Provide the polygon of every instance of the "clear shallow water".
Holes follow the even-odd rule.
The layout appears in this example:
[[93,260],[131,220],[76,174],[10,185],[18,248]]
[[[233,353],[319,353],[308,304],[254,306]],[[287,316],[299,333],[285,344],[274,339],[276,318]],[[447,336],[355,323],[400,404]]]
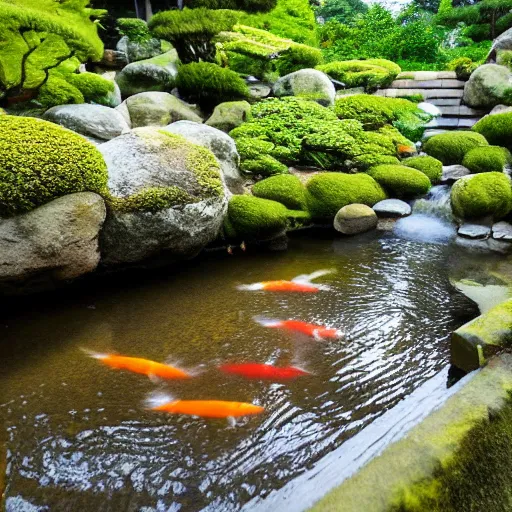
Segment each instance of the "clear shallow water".
[[[0,326],[0,486],[6,485],[7,510],[23,510],[22,501],[52,511],[85,511],[236,510],[256,496],[263,496],[289,482],[438,372],[448,361],[448,334],[477,313],[473,307],[448,284],[451,262],[461,263],[449,246],[400,240],[391,235],[332,240],[330,233],[327,239],[296,238],[285,253],[214,255],[192,262],[178,274],[168,270],[137,276],[131,274],[94,280],[80,288],[14,305],[4,304]],[[263,415],[240,420],[234,429],[225,422],[157,414],[144,410],[143,399],[154,390],[170,392],[182,399],[219,399],[254,402],[267,408]],[[204,372],[192,381],[156,385],[144,377],[111,370],[81,353],[80,347],[177,363],[186,368],[201,368]],[[288,383],[248,381],[228,377],[214,370],[219,363],[245,361],[300,365],[314,374]],[[337,272],[318,281],[331,285],[333,289],[313,296],[236,291],[235,285],[294,276],[323,268],[336,268]],[[254,315],[301,319],[344,329],[348,338],[338,341],[299,341],[277,331],[261,327],[251,320]]]

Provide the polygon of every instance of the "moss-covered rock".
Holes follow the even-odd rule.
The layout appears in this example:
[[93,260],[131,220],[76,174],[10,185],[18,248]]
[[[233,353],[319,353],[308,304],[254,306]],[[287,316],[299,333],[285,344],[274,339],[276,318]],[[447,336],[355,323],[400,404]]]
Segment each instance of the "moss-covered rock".
[[464,131],[454,131],[440,134],[429,138],[424,145],[423,149],[429,155],[441,161],[445,165],[452,165],[461,164],[467,152],[476,147],[489,145],[486,138],[479,133]]
[[55,124],[37,119],[2,115],[0,119],[0,217],[7,217],[29,211],[58,197],[76,192],[92,191],[101,194],[106,192],[107,170],[104,160],[95,147],[80,136]]
[[274,176],[261,181],[255,184],[252,189],[253,195],[262,198],[277,201],[283,204],[288,208],[292,210],[307,210],[307,204],[306,189],[298,177],[293,175],[288,174],[286,175]]
[[428,177],[422,172],[416,169],[402,165],[379,165],[368,170],[367,173],[381,185],[382,185],[391,197],[402,198],[411,198],[420,196],[426,194],[431,187],[431,183]]
[[388,155],[370,154],[362,154],[364,155],[359,155],[353,158],[354,168],[360,171],[365,171],[372,167],[379,165],[389,164],[390,165],[399,165],[400,161],[397,157]]
[[491,215],[496,219],[502,218],[508,214],[512,207],[512,191],[510,178],[503,173],[489,172],[464,177],[456,181],[451,191],[451,202],[454,213],[461,218],[478,218]]
[[77,104],[84,103],[85,100],[83,94],[73,85],[68,82],[63,78],[58,76],[50,76],[43,86],[39,90],[37,100],[42,106],[47,108],[60,105]]
[[442,162],[430,156],[417,156],[413,157],[407,158],[402,161],[403,165],[414,168],[424,173],[430,180],[433,185],[439,182],[442,176],[443,166]]
[[276,97],[293,96],[315,101],[324,106],[333,106],[336,92],[334,86],[329,78],[323,73],[314,69],[303,69],[284,76],[279,79],[273,86],[272,90]]
[[322,173],[312,177],[306,185],[308,196],[308,208],[313,218],[318,220],[327,221],[332,221],[340,209],[349,204],[357,203],[372,206],[387,197],[385,192],[381,186],[371,177],[365,174],[350,175],[339,173]]
[[92,102],[102,104],[102,100],[110,94],[114,92],[114,82],[111,81],[97,74],[88,72],[83,72],[85,73],[71,74],[67,77],[67,81],[79,90],[82,94],[86,102]]
[[469,169],[472,173],[491,172],[501,172],[504,170],[504,166],[510,161],[510,153],[504,148],[497,146],[486,146],[484,147],[478,147],[471,150],[465,155],[462,165]]
[[251,105],[246,101],[235,101],[233,102],[225,102],[216,106],[212,114],[205,123],[210,126],[211,126],[227,133],[250,119]]
[[512,105],[512,85],[511,83],[512,75],[511,71],[507,67],[494,64],[487,64],[477,68],[472,74],[464,89],[464,102],[473,107],[486,107],[491,108],[500,104]]
[[490,144],[506,147],[512,150],[512,112],[506,112],[486,116],[476,123],[473,127],[473,131],[485,137]]

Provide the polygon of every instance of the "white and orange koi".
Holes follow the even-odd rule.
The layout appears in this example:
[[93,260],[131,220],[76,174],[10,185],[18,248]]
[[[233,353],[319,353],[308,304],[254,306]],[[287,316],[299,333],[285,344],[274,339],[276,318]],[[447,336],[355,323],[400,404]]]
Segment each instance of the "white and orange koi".
[[341,339],[344,335],[341,330],[320,325],[312,324],[298,320],[286,320],[270,319],[262,317],[254,317],[255,321],[264,327],[281,329],[286,331],[298,333],[311,337],[317,340],[328,339]]
[[238,286],[237,289],[251,291],[255,291],[290,292],[313,293],[323,290],[328,290],[331,288],[327,285],[313,283],[312,281],[324,275],[334,272],[334,270],[319,270],[310,274],[298,276],[289,281],[285,280],[268,281]]

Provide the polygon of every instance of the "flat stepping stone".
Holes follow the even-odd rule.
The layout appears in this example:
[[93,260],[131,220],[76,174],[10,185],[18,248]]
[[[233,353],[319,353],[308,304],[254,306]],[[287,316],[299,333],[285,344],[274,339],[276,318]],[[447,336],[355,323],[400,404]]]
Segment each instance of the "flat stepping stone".
[[414,80],[423,80],[421,81],[444,79],[457,79],[456,73],[453,71],[421,71],[411,72],[405,71],[400,73],[397,77],[397,79],[411,79],[411,75]]
[[443,116],[450,117],[448,116],[467,117],[482,117],[489,112],[483,110],[479,110],[463,105],[458,106],[438,106]]
[[407,89],[391,88],[378,90],[375,94],[379,96],[392,97],[396,97],[411,96],[417,94],[422,94],[426,101],[433,98],[462,98],[464,93],[464,89],[417,89],[411,88]]
[[441,183],[452,183],[465,176],[471,174],[471,171],[465,167],[461,165],[452,165],[450,166],[443,166],[443,171],[441,181]]
[[484,239],[488,238],[491,234],[491,228],[488,224],[480,223],[470,223],[468,222],[461,225],[458,230],[458,235],[465,238],[476,239]]
[[505,221],[501,221],[496,223],[492,225],[492,234],[493,238],[497,240],[512,241],[512,225]]
[[379,202],[374,205],[373,208],[378,217],[384,218],[389,217],[403,217],[407,216],[411,214],[411,206],[407,203],[401,200],[395,199],[387,199]]
[[426,128],[443,128],[454,129],[459,126],[459,118],[450,118],[438,117],[433,119],[429,123],[425,124]]
[[460,106],[463,99],[459,98],[433,98],[429,100],[429,103],[431,103],[435,105],[440,107],[445,106]]
[[426,129],[424,133],[422,139],[424,141],[428,139],[433,136],[448,132],[444,129]]
[[465,82],[456,79],[452,80],[409,80],[405,80],[396,80],[391,83],[391,88],[415,89],[419,88],[420,89],[464,89]]
[[478,117],[476,118],[464,118],[459,120],[459,124],[458,127],[461,128],[471,128],[482,118]]

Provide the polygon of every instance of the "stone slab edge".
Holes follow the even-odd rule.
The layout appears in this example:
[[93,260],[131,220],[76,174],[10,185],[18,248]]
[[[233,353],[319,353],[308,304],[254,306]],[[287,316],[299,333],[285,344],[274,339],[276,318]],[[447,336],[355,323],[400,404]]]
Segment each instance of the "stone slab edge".
[[440,461],[446,461],[454,453],[460,441],[476,422],[486,417],[489,409],[499,409],[503,404],[509,390],[512,390],[512,354],[504,354],[491,360],[487,366],[478,372],[440,407],[414,428],[402,439],[388,446],[382,453],[367,464],[355,475],[325,496],[309,510],[316,512],[334,511],[353,512],[385,512],[402,491],[418,481],[431,476],[434,469]]

